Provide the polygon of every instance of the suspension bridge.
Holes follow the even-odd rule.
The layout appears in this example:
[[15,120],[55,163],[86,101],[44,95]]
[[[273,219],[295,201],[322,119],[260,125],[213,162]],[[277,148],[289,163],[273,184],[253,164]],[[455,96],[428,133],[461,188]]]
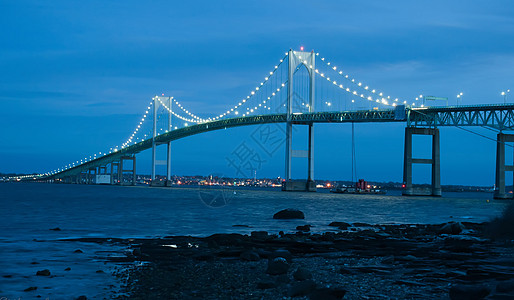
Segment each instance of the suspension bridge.
[[[289,50],[254,89],[244,97],[236,100],[234,105],[214,116],[193,113],[172,96],[157,96],[153,97],[138,124],[125,142],[104,152],[99,152],[43,174],[14,177],[10,180],[33,180],[70,183],[93,183],[100,174],[111,184],[132,185],[136,183],[136,154],[148,149],[152,150],[152,183],[156,177],[156,166],[159,162],[167,166],[166,185],[171,186],[171,170],[172,142],[181,138],[216,130],[260,124],[285,123],[285,175],[282,189],[286,191],[316,191],[314,172],[314,123],[405,122],[404,168],[404,195],[415,195],[420,193],[412,184],[412,164],[431,164],[431,195],[441,197],[439,128],[448,126],[462,128],[473,126],[489,128],[497,132],[495,198],[513,197],[505,190],[505,172],[514,172],[514,166],[505,165],[505,145],[514,141],[514,135],[504,133],[514,128],[514,104],[461,106],[426,106],[422,95],[411,101],[395,98],[358,80],[314,51],[308,52]],[[432,158],[414,158],[412,151],[413,135],[427,135],[432,137]],[[308,126],[308,150],[293,150],[293,126]],[[293,180],[291,175],[292,157],[307,157],[307,174],[305,180]],[[164,162],[157,160],[156,149],[158,145],[167,145],[167,156]]]

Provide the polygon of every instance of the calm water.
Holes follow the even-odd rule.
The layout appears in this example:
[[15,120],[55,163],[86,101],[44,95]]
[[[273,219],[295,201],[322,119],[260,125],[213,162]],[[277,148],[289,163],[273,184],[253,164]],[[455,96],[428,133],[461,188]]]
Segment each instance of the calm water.
[[[33,183],[19,184],[0,184],[0,297],[30,299],[39,295],[46,299],[73,299],[83,294],[91,298],[109,298],[112,294],[108,286],[120,284],[110,275],[113,265],[104,263],[104,257],[124,250],[95,244],[59,241],[63,239],[79,237],[161,237],[169,235],[193,235],[202,236],[224,232],[248,233],[255,230],[266,230],[270,232],[293,231],[297,225],[312,224],[312,231],[324,231],[332,229],[327,226],[331,221],[362,222],[374,224],[397,223],[441,223],[449,221],[463,221],[482,222],[500,214],[507,201],[493,200],[490,193],[445,193],[443,198],[419,197],[401,197],[398,192],[387,195],[347,195],[324,193],[285,193],[277,190],[248,189],[162,188],[41,184]],[[285,208],[298,208],[306,214],[306,220],[272,220],[273,213]],[[49,269],[54,277],[35,276],[36,270]],[[23,292],[29,286],[38,286],[37,291]],[[72,253],[79,248],[85,253]],[[233,227],[233,225],[247,225],[250,227]],[[62,231],[49,230],[58,226]],[[96,273],[101,269],[106,273]],[[64,271],[68,266],[72,270]]]

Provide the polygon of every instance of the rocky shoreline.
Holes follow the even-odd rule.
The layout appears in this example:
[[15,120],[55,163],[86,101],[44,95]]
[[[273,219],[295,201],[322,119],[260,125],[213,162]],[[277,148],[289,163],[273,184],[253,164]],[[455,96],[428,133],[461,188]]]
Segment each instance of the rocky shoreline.
[[[251,235],[231,234],[216,234],[208,237],[172,236],[156,239],[108,239],[110,243],[125,244],[130,250],[122,257],[110,257],[111,261],[125,264],[114,273],[122,282],[126,293],[115,296],[120,299],[356,299],[514,299],[514,241],[507,239],[491,239],[488,232],[490,223],[451,223],[432,225],[415,224],[389,225],[349,224],[342,222],[331,222],[334,231],[310,235],[308,226],[299,227],[298,233],[272,235],[262,231],[254,231]],[[79,239],[84,242],[108,242],[101,239]]]

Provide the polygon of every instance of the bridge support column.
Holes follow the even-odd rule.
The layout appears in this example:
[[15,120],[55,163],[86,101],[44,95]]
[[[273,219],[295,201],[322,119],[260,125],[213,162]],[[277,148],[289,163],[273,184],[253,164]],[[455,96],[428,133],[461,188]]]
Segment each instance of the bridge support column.
[[107,173],[107,167],[105,166],[102,166],[98,167],[98,174],[101,175],[106,175]]
[[292,124],[291,122],[287,122],[286,127],[286,144],[285,165],[285,178],[286,182],[291,180],[291,172],[292,152]]
[[[152,149],[152,170],[151,181],[150,186],[157,186],[162,184],[155,182],[156,174],[156,164],[162,164],[162,161],[157,161],[156,152],[156,147],[161,144],[156,142],[157,132],[157,111],[159,106],[162,105],[168,110],[168,131],[173,130],[172,123],[172,111],[173,97],[168,97],[167,101],[167,105],[162,102],[158,96],[153,98],[154,103],[153,104],[154,107],[153,112],[153,126]],[[166,180],[164,183],[165,186],[171,186],[171,141],[167,143],[167,155],[166,164],[167,168],[166,175]]]
[[[119,180],[119,184],[121,185],[136,185],[136,159],[135,155],[131,156],[124,156],[120,158],[119,166],[118,168]],[[132,161],[132,169],[125,169],[124,162],[127,161]],[[126,184],[124,178],[124,173],[126,172],[130,172],[131,174],[129,180]]]
[[157,122],[157,111],[158,107],[157,96],[153,98],[153,126],[152,147],[152,162],[151,185],[154,183],[156,171],[156,143],[155,139],[157,135],[157,130],[156,126]]
[[171,185],[171,140],[167,145],[167,175],[166,186],[170,187]]
[[97,173],[97,169],[95,168],[90,168],[87,173],[87,184],[95,184],[95,179]]
[[514,134],[509,134],[499,133],[497,136],[497,143],[496,166],[495,186],[494,195],[494,199],[502,199],[513,198],[512,194],[507,193],[506,188],[505,175],[506,171],[514,171],[514,166],[505,166],[505,147],[506,143],[510,142],[514,142]]
[[308,156],[308,180],[309,182],[314,181],[314,152],[313,154],[314,148],[314,140],[313,123],[309,124],[309,135]]
[[111,185],[113,185],[118,184],[119,180],[119,162],[111,162],[110,167],[111,167],[110,176],[110,181]]
[[[292,181],[292,164],[293,150],[292,146],[293,124],[292,118],[293,112],[293,104],[294,90],[293,79],[295,71],[298,66],[303,64],[309,73],[310,82],[309,99],[309,112],[314,112],[315,88],[315,52],[296,52],[289,49],[288,56],[288,86],[286,112],[287,110],[286,135],[285,172],[285,181],[282,187],[282,191],[316,191],[316,185],[314,179],[314,158],[313,154],[314,148],[314,142],[313,123],[303,124],[308,126],[309,133],[307,157],[308,159],[308,168],[307,181]],[[305,157],[304,155],[299,157]]]
[[[167,144],[167,175],[166,186],[171,186],[171,142],[170,140]],[[169,106],[168,115],[168,131],[172,131],[173,130],[172,123],[172,97],[168,97],[168,108]]]
[[[441,196],[442,193],[440,179],[440,149],[439,130],[436,128],[423,128],[407,127],[405,131],[404,166],[404,177],[403,181],[405,186],[402,195],[422,195]],[[412,166],[414,163],[423,164],[432,164],[431,189],[429,192],[416,190],[413,186],[412,181]],[[418,159],[412,157],[412,135],[432,135],[432,159]]]

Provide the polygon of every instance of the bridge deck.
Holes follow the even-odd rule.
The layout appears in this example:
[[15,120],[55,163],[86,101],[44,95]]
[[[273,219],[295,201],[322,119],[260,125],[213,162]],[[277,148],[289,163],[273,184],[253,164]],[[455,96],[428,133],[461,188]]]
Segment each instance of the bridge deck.
[[[412,127],[466,126],[485,126],[500,130],[511,130],[514,126],[514,104],[501,105],[460,106],[446,107],[408,108],[399,105],[394,109],[335,112],[301,113],[291,115],[291,121],[295,124],[324,123],[376,122],[407,122],[407,126]],[[225,119],[199,124],[178,129],[156,136],[156,143],[160,144],[205,132],[242,126],[272,123],[282,123],[287,122],[287,114],[260,115]],[[148,139],[69,169],[47,177],[51,179],[73,175],[120,160],[121,157],[135,154],[152,147],[152,139]]]

